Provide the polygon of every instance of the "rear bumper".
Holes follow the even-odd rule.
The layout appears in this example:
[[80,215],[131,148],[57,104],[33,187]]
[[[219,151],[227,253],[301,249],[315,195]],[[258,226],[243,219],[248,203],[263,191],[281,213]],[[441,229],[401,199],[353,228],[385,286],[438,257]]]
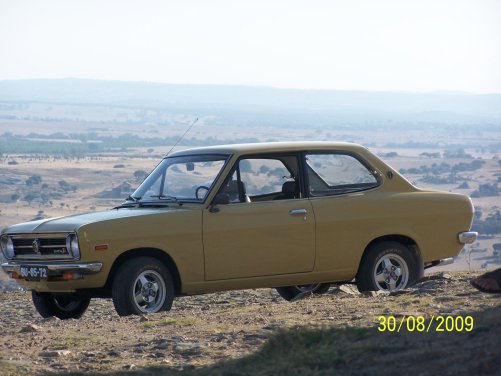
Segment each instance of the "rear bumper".
[[478,233],[473,231],[469,231],[467,232],[462,232],[458,234],[458,239],[460,243],[465,244],[470,244],[476,241],[478,234]]
[[425,269],[432,267],[438,266],[442,266],[451,264],[455,261],[454,260],[451,256],[450,258],[447,258],[434,261],[429,263],[425,263],[424,268]]

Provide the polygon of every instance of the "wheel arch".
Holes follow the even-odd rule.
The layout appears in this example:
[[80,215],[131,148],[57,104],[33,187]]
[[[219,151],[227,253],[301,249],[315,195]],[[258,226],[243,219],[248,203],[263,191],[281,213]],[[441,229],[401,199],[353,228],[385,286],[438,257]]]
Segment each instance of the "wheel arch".
[[418,277],[421,278],[424,273],[424,264],[420,248],[415,240],[408,236],[396,234],[387,235],[378,237],[372,240],[365,248],[361,258],[360,259],[359,266],[357,272],[357,277],[364,260],[370,252],[370,251],[376,244],[388,241],[392,241],[400,243],[406,246],[411,252],[416,264],[420,266],[419,271]]
[[159,249],[153,248],[136,248],[123,252],[114,262],[109,272],[106,284],[106,289],[110,291],[111,289],[114,278],[117,272],[122,265],[129,260],[139,257],[152,257],[157,259],[165,265],[169,270],[173,279],[175,295],[180,295],[182,285],[179,271],[175,262],[167,253]]

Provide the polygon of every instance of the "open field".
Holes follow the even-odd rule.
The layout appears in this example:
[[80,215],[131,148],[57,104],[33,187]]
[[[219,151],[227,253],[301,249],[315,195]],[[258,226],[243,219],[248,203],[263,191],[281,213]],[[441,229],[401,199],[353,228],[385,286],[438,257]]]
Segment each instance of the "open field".
[[[87,142],[95,138],[111,145],[125,135],[132,135],[126,140],[130,145],[106,151],[102,150],[81,155],[29,153],[0,153],[0,227],[37,218],[45,218],[99,210],[107,210],[120,203],[139,183],[144,175],[150,171],[171,148],[171,137],[176,139],[185,129],[191,118],[179,116],[180,125],[166,125],[161,123],[140,127],[136,124],[116,123],[108,119],[105,124],[73,121],[17,120],[0,120],[0,133],[7,132],[17,135],[24,141],[29,140],[31,145],[46,144],[67,144]],[[419,187],[460,193],[472,196],[482,184],[497,186],[501,178],[500,148],[501,130],[490,127],[474,133],[469,127],[456,129],[446,126],[433,128],[425,127],[421,130],[412,125],[409,130],[395,133],[390,126],[381,126],[375,131],[368,127],[341,129],[337,127],[292,127],[287,130],[281,127],[248,126],[244,128],[219,125],[209,118],[200,120],[186,138],[204,143],[229,142],[250,136],[256,140],[329,140],[352,141],[366,145],[397,170],[404,170],[407,178]],[[446,266],[447,270],[481,270],[501,264],[501,252],[495,253],[493,244],[501,243],[501,228],[497,233],[483,235],[475,245],[466,247],[453,265]],[[501,210],[501,196],[482,195],[472,198],[480,220],[484,220]],[[149,134],[155,134],[155,146],[134,146],[134,139],[140,145]],[[451,168],[462,165],[469,167],[453,174]],[[463,154],[446,156],[459,149]],[[188,145],[180,145],[175,149],[188,148]],[[207,141],[213,135],[220,135]],[[34,176],[39,178],[29,182]],[[441,169],[435,168],[446,165]]]
[[[204,145],[250,141],[280,141],[325,140],[355,142],[365,145],[421,188],[457,192],[471,196],[476,209],[475,225],[487,230],[474,245],[465,247],[453,264],[428,270],[424,281],[400,294],[360,294],[350,285],[332,287],[326,295],[311,297],[292,303],[282,300],[274,290],[235,291],[176,299],[172,311],[140,317],[117,317],[110,300],[94,299],[82,320],[41,319],[33,308],[29,291],[0,292],[0,375],[98,374],[177,375],[286,375],[303,374],[322,375],[399,374],[420,375],[440,370],[443,375],[495,375],[501,367],[499,348],[501,301],[498,296],[483,294],[470,287],[469,281],[473,276],[501,265],[501,228],[498,218],[501,207],[501,125],[494,120],[472,125],[462,118],[461,123],[422,120],[435,115],[417,112],[415,120],[400,121],[381,115],[377,121],[366,120],[371,114],[354,115],[347,121],[308,109],[308,113],[274,111],[271,115],[264,107],[238,112],[213,111],[209,105],[204,112],[103,105],[84,105],[36,102],[0,103],[0,228],[24,221],[109,209],[123,201],[171,148],[197,116],[198,121],[176,149]],[[392,333],[377,331],[378,316],[394,316],[401,322],[404,317],[423,317],[429,324],[436,317],[474,318],[474,330],[435,331],[436,325],[427,333],[408,331]],[[0,270],[0,290],[17,290],[17,285]]]
[[[325,295],[306,298],[296,302],[286,302],[273,290],[265,289],[219,293],[177,299],[171,311],[146,316],[117,317],[109,300],[93,300],[87,313],[79,320],[40,319],[32,306],[28,292],[0,293],[0,325],[2,332],[0,339],[0,374],[5,375],[89,374],[186,375],[362,375],[400,375],[403,367],[408,375],[429,374],[433,369],[443,375],[496,375],[501,366],[499,351],[501,300],[499,296],[480,293],[468,285],[471,273],[433,274],[417,285],[398,294],[360,294],[352,286],[332,287]],[[394,316],[398,323],[406,318],[399,332],[389,326],[382,333],[379,316]],[[451,317],[458,321],[458,326],[441,327],[438,317]],[[412,324],[418,316],[424,319],[429,330],[415,329]],[[469,315],[471,320],[461,324]]]

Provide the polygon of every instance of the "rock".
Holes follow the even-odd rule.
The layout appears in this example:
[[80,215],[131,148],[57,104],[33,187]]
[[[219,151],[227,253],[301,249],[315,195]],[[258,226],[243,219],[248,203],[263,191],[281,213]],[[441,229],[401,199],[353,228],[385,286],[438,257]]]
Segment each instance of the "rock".
[[262,329],[267,330],[274,330],[280,328],[286,324],[286,321],[284,320],[280,320],[271,323],[263,327]]
[[48,358],[52,358],[57,357],[70,355],[72,351],[68,350],[54,350],[52,351],[48,351],[40,352],[39,355],[41,357]]
[[145,315],[141,315],[139,319],[140,322],[146,322],[150,320],[145,316]]
[[107,353],[109,355],[107,356],[117,357],[121,356],[121,353],[115,350],[112,350]]
[[454,278],[449,274],[444,272],[443,272],[438,276],[442,279],[446,279],[449,280]]
[[49,317],[40,319],[40,322],[44,322],[42,323],[49,322],[55,322],[60,321],[62,320],[55,316],[51,316]]
[[159,343],[153,347],[153,349],[164,350],[169,348],[169,343],[167,342],[161,342]]
[[360,293],[357,288],[353,285],[349,284],[344,284],[340,286],[339,287],[339,291],[343,292],[349,295],[358,296],[360,295]]
[[416,292],[414,291],[416,290],[408,289],[400,289],[402,290],[398,290],[390,291],[389,294],[390,296],[394,296],[408,294]]
[[256,333],[245,334],[244,336],[244,340],[252,342],[265,340],[269,338],[269,334],[261,332],[258,332]]
[[198,355],[201,353],[202,349],[202,345],[198,343],[186,342],[177,342],[174,347],[174,351],[183,355]]
[[126,370],[131,370],[135,368],[137,366],[134,364],[127,364],[122,367],[122,368]]
[[34,324],[30,324],[28,325],[23,327],[19,332],[22,333],[36,332],[40,330],[42,328],[39,326]]
[[227,340],[231,337],[228,334],[224,333],[217,333],[210,336],[210,340],[216,342],[221,342],[225,340]]
[[387,296],[391,294],[387,291],[379,290],[377,291],[365,291],[361,293],[364,297],[372,297],[383,296]]
[[439,297],[435,297],[435,301],[439,302],[443,302],[454,301],[457,299],[455,297],[445,296],[437,296]]
[[424,316],[422,317],[426,316],[426,314],[422,312],[418,312],[417,311],[413,312],[401,312],[393,314],[393,316],[398,317],[406,317],[415,316],[413,317]]

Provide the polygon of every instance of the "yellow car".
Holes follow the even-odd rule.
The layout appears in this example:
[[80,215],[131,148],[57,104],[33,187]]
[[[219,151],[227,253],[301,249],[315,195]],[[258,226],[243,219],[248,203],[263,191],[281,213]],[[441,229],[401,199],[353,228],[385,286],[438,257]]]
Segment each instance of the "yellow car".
[[2,232],[0,244],[6,260],[1,267],[23,286],[31,289],[35,307],[43,317],[56,316],[63,319],[81,317],[93,297],[111,297],[118,315],[139,314],[169,310],[175,296],[198,294],[224,290],[273,287],[288,301],[302,294],[319,294],[326,291],[331,283],[355,280],[360,291],[403,289],[422,277],[424,268],[452,262],[465,243],[473,242],[478,234],[470,231],[473,214],[472,200],[463,195],[418,189],[364,147],[349,143],[315,142],[286,142],[215,146],[179,151],[165,157],[130,197],[121,205],[108,211],[22,223],[5,228]]

